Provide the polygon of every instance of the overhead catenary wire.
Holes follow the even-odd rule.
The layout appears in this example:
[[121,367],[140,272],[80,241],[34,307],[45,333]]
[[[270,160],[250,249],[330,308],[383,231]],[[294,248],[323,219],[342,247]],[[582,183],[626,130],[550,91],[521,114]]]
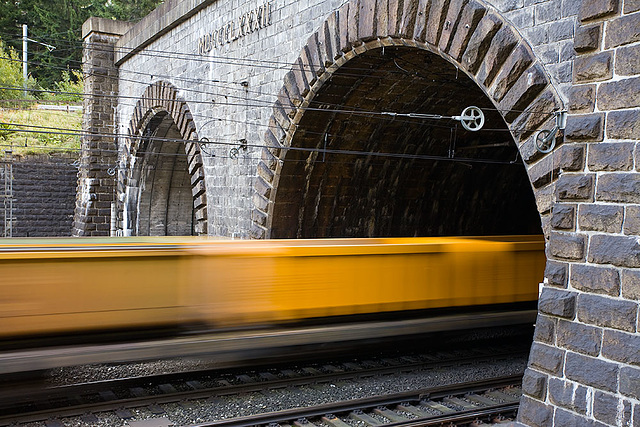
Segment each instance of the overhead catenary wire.
[[[371,151],[332,149],[285,146],[272,146],[264,144],[246,143],[247,147],[257,148],[276,149],[287,151],[299,151],[311,153],[318,153],[348,155],[363,156],[384,157],[406,159],[447,161],[473,163],[508,164],[513,164],[513,162],[490,159],[458,158],[445,157],[441,156],[407,154],[401,153],[387,153]],[[111,138],[124,137],[136,140],[143,140],[148,139],[156,141],[186,143],[200,143],[196,140],[187,140],[179,138],[172,138],[149,136],[136,136],[116,134],[106,134],[83,132],[53,132],[41,130],[25,129],[4,129],[4,130],[25,132],[30,133],[45,133],[63,135],[69,135]],[[214,141],[208,140],[208,144],[236,147],[238,144],[238,140],[230,141]],[[120,151],[100,148],[92,150],[102,153],[117,153]],[[0,122],[0,126],[7,124]]]
[[[222,97],[242,100],[246,100],[246,94],[251,93],[260,96],[266,96],[275,97],[276,95],[251,90],[246,88],[243,82],[223,82],[218,80],[212,81],[205,81],[202,79],[195,79],[187,78],[186,81],[196,84],[218,88],[236,90],[242,93],[242,95],[234,95],[226,93],[214,92],[209,92],[197,89],[189,88],[180,88],[180,91],[207,95],[214,97]],[[154,83],[146,81],[131,79],[120,76],[112,76],[96,73],[88,72],[90,73],[84,73],[85,77],[96,76],[121,81],[125,81],[144,85],[148,85]],[[125,70],[124,73],[137,74],[141,74],[153,77],[161,77],[173,80],[181,80],[180,77],[171,76],[156,74]],[[73,93],[67,92],[67,94],[82,96],[102,96],[97,94],[77,93]],[[242,88],[230,88],[220,84],[236,84],[242,86]],[[18,62],[23,62],[18,60],[6,57],[0,57],[1,59]],[[34,61],[26,61],[33,66],[44,65]],[[62,93],[52,90],[40,89],[40,90],[53,93]],[[267,100],[263,101],[257,100],[255,101],[267,103],[272,106],[272,102]],[[63,67],[51,67],[65,70],[67,69]],[[355,77],[365,77],[360,74],[356,74]],[[190,103],[197,103],[202,101],[195,101],[191,100]],[[311,100],[311,103],[319,103],[319,101]],[[232,105],[232,103],[227,103],[223,105]],[[330,105],[338,105],[336,104],[327,104]]]
[[[404,117],[411,118],[430,119],[439,120],[448,116],[432,115],[424,115],[420,117],[415,113],[401,113],[369,111],[354,109],[349,110],[336,108],[317,108],[309,106],[301,109],[304,110],[328,112],[338,114],[354,114],[365,115],[370,117],[381,116]],[[273,102],[269,100],[260,100],[256,99],[252,100],[253,103],[248,102],[245,97],[237,97],[230,94],[221,94],[186,88],[180,90],[215,96],[223,96],[227,98],[237,99],[241,99],[244,103],[234,102],[215,102],[219,105],[254,107],[268,107],[273,105]],[[84,97],[93,97],[102,95],[74,92],[52,91],[40,90],[46,92],[77,95]],[[188,103],[209,103],[209,101],[191,100],[184,100]],[[148,82],[137,80],[129,79],[133,83],[148,84]],[[120,95],[111,95],[111,97],[121,99],[125,97]],[[541,113],[533,112],[529,109],[529,113],[538,114],[553,114],[548,112]],[[263,96],[276,96],[258,92],[253,92]],[[509,129],[493,129],[493,131],[504,131],[509,132]],[[270,126],[260,123],[253,123],[253,125],[260,126]],[[132,99],[139,100],[139,97],[126,97],[126,99]],[[210,118],[209,116],[203,115],[197,115],[204,118]],[[121,105],[134,106],[131,104],[121,103]],[[144,75],[153,76],[150,72]],[[200,82],[197,84],[205,84],[208,82]],[[230,121],[237,121],[226,117]],[[304,64],[298,64],[301,66],[307,66]],[[249,92],[245,88],[244,92]],[[236,57],[231,59],[238,60]],[[262,101],[263,105],[258,104]],[[192,113],[193,117],[197,114]],[[371,71],[369,68],[365,71]],[[119,78],[110,76],[110,78]],[[244,89],[237,88],[240,91]],[[431,126],[437,126],[432,123]],[[286,65],[291,67],[291,64]],[[363,77],[359,74],[358,77]],[[19,90],[24,90],[20,87]],[[316,132],[320,134],[323,132]]]
[[[360,110],[337,109],[308,107],[294,107],[299,110],[332,113],[360,115],[385,118],[389,120],[394,120],[393,115],[399,115],[408,117],[415,116],[421,113],[399,113],[382,111]],[[62,94],[71,95],[79,95],[85,97],[95,97],[115,99],[121,98],[128,99],[134,99],[138,100],[141,98],[134,96],[99,94],[88,94],[80,92],[74,92],[40,89],[26,89],[29,92]],[[265,105],[247,103],[245,104],[240,103],[216,102],[217,105],[226,105],[248,107],[272,107],[272,102]],[[25,89],[14,86],[0,86],[0,90],[6,90],[25,91]],[[455,116],[442,116],[433,114],[431,118],[425,116],[423,119],[439,120],[439,118],[452,118]],[[188,102],[194,104],[213,104],[209,101],[193,100]],[[162,101],[168,99],[149,97],[144,99],[155,101]],[[487,129],[493,131],[499,131],[510,132],[510,129]],[[428,116],[426,113],[422,115]]]
[[[238,99],[242,101],[246,102],[246,95],[240,96],[236,96],[226,93],[213,93],[189,88],[179,89],[183,91],[209,95],[210,96],[222,96],[226,98]],[[259,107],[264,105],[248,104],[244,104],[229,102],[217,102],[218,105],[230,105],[250,107]],[[85,97],[88,96],[102,96],[95,94],[78,93],[72,92],[48,91],[54,93],[63,93]],[[113,76],[108,76],[111,78],[142,84],[149,84],[149,82],[142,81]],[[554,114],[546,111],[539,113],[533,110],[528,110],[528,114],[538,114],[551,115]],[[254,99],[254,101],[266,103],[266,107],[274,104],[269,100],[264,100]],[[208,103],[208,101],[192,100],[185,100],[185,102],[192,103]],[[276,96],[258,92],[253,92],[261,96]],[[484,107],[485,110],[492,110],[501,111],[501,110]],[[312,110],[315,108],[310,106],[303,109],[307,110]],[[121,95],[110,95],[114,97],[123,98]],[[323,108],[322,109],[318,109],[315,111],[323,111],[328,109]],[[319,103],[312,99],[311,103]],[[244,92],[250,92],[245,88]],[[132,98],[137,100],[140,98],[134,97]],[[499,129],[499,131],[505,131],[505,129]],[[376,114],[376,112],[371,112],[372,114]],[[447,126],[441,126],[443,127],[450,128]]]
[[[188,79],[187,81],[193,82],[198,84],[213,85],[217,83],[234,84],[242,86],[243,82],[202,81],[199,82],[197,79]],[[169,78],[180,80],[180,76],[169,76],[143,72],[132,70],[123,70],[128,73]],[[257,60],[245,58],[218,57],[227,61],[256,61],[260,63],[264,62],[281,64],[277,62],[266,60]],[[160,52],[166,52],[170,55],[165,58],[174,59],[179,59],[179,55],[190,55],[198,57],[202,56],[198,54],[191,54],[169,51],[157,51]],[[149,82],[116,77],[118,76],[108,76],[100,75],[104,77],[126,81],[128,80],[135,83],[145,84],[149,84]],[[308,69],[311,65],[302,63],[294,64],[286,63],[288,67],[294,68],[298,67],[302,70]],[[529,110],[529,113],[551,115],[555,114],[552,112],[544,111],[538,112]],[[206,92],[188,88],[181,88],[182,91],[186,91],[202,93]],[[352,70],[358,70],[370,72],[374,70],[370,68],[349,68]],[[484,108],[501,112],[507,112],[506,110],[502,110],[495,108]],[[259,95],[270,96],[256,91],[251,92]],[[355,77],[363,77],[363,74],[354,74]],[[232,97],[232,95],[226,94],[217,94],[223,96]],[[526,110],[510,110],[509,111],[523,112]],[[150,49],[145,49],[146,52],[154,52]],[[5,57],[0,59],[13,60]],[[416,64],[409,62],[411,65],[416,66]],[[62,67],[56,67],[58,68],[67,69]],[[211,95],[216,96],[213,92]],[[239,88],[236,90],[244,90]],[[245,88],[244,92],[248,92]],[[136,54],[141,54],[141,51]],[[459,80],[455,79],[456,83]],[[38,65],[36,62],[34,65]],[[373,77],[369,75],[368,77]],[[384,76],[379,77],[384,78]]]

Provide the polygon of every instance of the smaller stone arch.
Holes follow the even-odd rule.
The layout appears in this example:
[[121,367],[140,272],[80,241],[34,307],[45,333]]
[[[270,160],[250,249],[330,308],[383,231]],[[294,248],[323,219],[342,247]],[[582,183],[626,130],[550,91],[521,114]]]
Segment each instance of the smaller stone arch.
[[[126,235],[130,234],[132,229],[132,221],[139,222],[134,206],[149,205],[150,201],[134,193],[140,183],[144,165],[153,171],[158,164],[149,165],[148,155],[179,158],[179,152],[163,152],[169,150],[179,150],[183,144],[186,157],[186,168],[190,184],[193,213],[193,233],[199,235],[207,235],[208,222],[206,188],[202,157],[195,125],[189,106],[174,85],[165,81],[158,81],[148,86],[134,109],[128,128],[128,136],[120,152],[120,158],[117,183],[118,229]],[[163,140],[174,145],[169,148],[153,148],[150,143],[159,131],[163,136]],[[153,228],[147,214],[145,228]],[[165,203],[167,211],[172,209],[171,203]],[[168,211],[164,215],[172,215]],[[178,199],[184,199],[184,195]]]
[[352,59],[368,50],[394,46],[400,46],[425,50],[437,55],[454,65],[474,81],[500,111],[515,140],[526,166],[542,219],[543,228],[546,232],[551,206],[540,190],[558,175],[555,171],[564,166],[537,151],[533,139],[534,131],[554,126],[553,112],[563,109],[563,101],[542,64],[535,56],[531,48],[518,32],[496,9],[481,0],[461,1],[436,0],[430,1],[350,0],[333,12],[309,38],[300,55],[284,78],[283,86],[279,93],[264,137],[265,143],[255,181],[252,238],[269,238],[273,218],[273,209],[282,163],[303,115],[316,94],[338,69]]

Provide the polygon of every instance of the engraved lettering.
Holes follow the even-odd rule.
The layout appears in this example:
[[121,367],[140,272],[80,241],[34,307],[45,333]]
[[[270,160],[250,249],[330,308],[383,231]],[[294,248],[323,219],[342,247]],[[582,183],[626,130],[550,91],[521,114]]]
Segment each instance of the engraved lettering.
[[255,32],[272,24],[272,2],[266,2],[261,5],[242,14],[235,19],[228,21],[221,26],[205,34],[198,39],[197,44],[197,51],[199,55],[205,55],[213,50],[225,44],[229,44],[251,33]]
[[260,6],[260,7],[256,9],[256,19],[259,28],[263,28],[264,27],[263,18],[264,20],[263,11],[263,6]]

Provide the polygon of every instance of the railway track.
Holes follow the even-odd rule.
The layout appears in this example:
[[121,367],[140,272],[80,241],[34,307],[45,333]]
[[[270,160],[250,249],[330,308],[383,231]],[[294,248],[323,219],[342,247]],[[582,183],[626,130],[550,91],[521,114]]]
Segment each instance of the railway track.
[[[0,404],[0,425],[18,425],[41,422],[48,426],[66,425],[59,420],[75,418],[86,425],[99,425],[99,419],[112,419],[100,425],[117,425],[116,418],[123,425],[135,426],[138,419],[160,417],[157,426],[163,426],[162,419],[177,406],[184,412],[197,411],[197,405],[215,405],[225,399],[234,399],[241,402],[243,398],[252,394],[272,394],[285,396],[294,406],[298,403],[308,409],[305,413],[289,408],[277,415],[288,419],[267,420],[262,424],[296,422],[303,418],[308,420],[333,414],[337,417],[346,411],[367,413],[372,410],[370,417],[381,417],[379,406],[410,404],[409,419],[415,421],[419,412],[424,416],[453,416],[450,410],[439,414],[432,412],[447,407],[446,403],[433,406],[430,411],[425,409],[424,398],[434,399],[455,394],[468,395],[482,389],[511,386],[519,382],[519,377],[524,369],[524,362],[519,362],[516,377],[510,376],[508,385],[470,383],[465,390],[459,387],[451,389],[415,387],[415,390],[350,399],[345,403],[304,403],[304,397],[297,402],[298,390],[303,389],[322,396],[325,391],[364,381],[373,381],[377,378],[388,380],[405,375],[421,374],[435,376],[448,371],[467,370],[471,371],[477,367],[516,360],[526,361],[526,349],[512,346],[503,346],[499,348],[469,350],[360,360],[341,361],[337,363],[311,364],[300,366],[257,369],[249,372],[245,370],[233,370],[225,372],[196,372],[129,378],[70,385],[29,392],[30,397],[14,395],[10,400],[4,399]],[[512,412],[519,396],[519,389],[513,389],[508,407],[485,409]],[[481,410],[478,404],[484,398],[477,398],[474,406],[449,404],[451,409],[464,411]],[[252,425],[261,423],[256,419],[243,418]],[[337,421],[332,427],[347,427]],[[194,425],[219,425],[215,424],[190,423]],[[261,412],[252,416],[267,416]],[[387,409],[402,412],[404,409]],[[373,409],[368,409],[367,404],[373,405]],[[506,402],[494,402],[496,406]]]
[[337,402],[329,404],[237,418],[229,420],[200,423],[196,427],[247,427],[252,426],[279,427],[315,427],[319,425],[334,427],[350,427],[350,420],[365,426],[414,427],[425,426],[465,424],[473,422],[477,425],[485,421],[491,423],[505,416],[514,417],[517,411],[521,392],[520,386],[522,375],[514,376],[448,386],[430,388],[403,393]]

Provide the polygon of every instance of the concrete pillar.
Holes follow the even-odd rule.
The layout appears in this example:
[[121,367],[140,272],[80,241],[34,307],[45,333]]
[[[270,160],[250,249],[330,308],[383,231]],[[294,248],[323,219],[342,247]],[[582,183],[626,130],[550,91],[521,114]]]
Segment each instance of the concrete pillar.
[[82,27],[83,41],[84,105],[83,129],[75,211],[72,235],[77,236],[106,236],[110,235],[111,206],[114,201],[115,187],[115,174],[117,157],[116,114],[118,87],[118,70],[114,62],[114,47],[119,38],[128,31],[132,23],[92,17],[85,22]]

